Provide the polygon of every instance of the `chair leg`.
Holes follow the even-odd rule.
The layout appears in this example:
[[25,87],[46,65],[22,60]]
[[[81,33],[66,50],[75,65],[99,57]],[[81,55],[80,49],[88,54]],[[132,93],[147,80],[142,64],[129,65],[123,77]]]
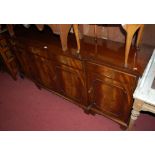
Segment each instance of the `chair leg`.
[[[126,39],[125,52],[125,67],[127,67],[129,53],[132,42],[133,37],[135,33],[139,27],[140,26],[135,26],[131,25],[130,28],[129,26],[127,30],[126,28],[127,35]],[[137,44],[139,45],[140,39],[141,41],[142,34],[143,30],[142,32],[143,28],[141,28],[141,29],[138,36]]]
[[131,45],[132,41],[132,40],[134,33],[131,33],[127,32],[126,42],[125,49],[125,67],[127,67],[128,62],[128,58]]
[[61,25],[60,23],[60,38],[63,52],[64,51],[66,51],[68,49],[67,44],[67,40],[69,31],[71,27],[71,24],[67,24]]
[[80,41],[78,28],[78,24],[73,24],[73,28],[75,33],[77,44],[77,49],[78,47],[77,53],[80,53]]
[[144,25],[145,24],[141,25],[139,29],[137,38],[136,43],[136,48],[139,49],[140,44],[141,44],[143,32],[144,30]]

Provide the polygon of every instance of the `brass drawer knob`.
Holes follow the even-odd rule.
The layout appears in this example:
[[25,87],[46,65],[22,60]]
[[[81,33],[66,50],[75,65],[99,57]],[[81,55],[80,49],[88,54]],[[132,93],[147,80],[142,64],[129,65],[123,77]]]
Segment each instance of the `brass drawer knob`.
[[92,86],[88,91],[89,94],[92,92],[93,88]]
[[47,49],[48,49],[48,47],[46,45],[42,48]]

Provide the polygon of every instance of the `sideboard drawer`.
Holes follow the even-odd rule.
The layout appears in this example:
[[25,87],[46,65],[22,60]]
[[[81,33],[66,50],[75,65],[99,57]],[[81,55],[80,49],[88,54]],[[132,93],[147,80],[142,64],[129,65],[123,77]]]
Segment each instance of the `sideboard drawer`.
[[48,48],[40,47],[33,46],[29,46],[29,52],[31,52],[31,53],[45,58],[48,59],[52,58],[52,56],[51,56],[49,51]]
[[60,55],[55,55],[54,57],[56,62],[57,62],[64,65],[72,67],[76,69],[78,69],[82,70],[83,68],[82,63],[83,62],[74,58],[69,57]]
[[112,68],[105,66],[92,63],[88,63],[87,62],[86,67],[89,72],[97,73],[98,74],[114,80],[125,83],[127,83],[128,85],[129,81],[134,84],[136,80],[136,76],[132,75],[128,73],[124,73],[124,72],[119,70],[119,71],[113,68]]

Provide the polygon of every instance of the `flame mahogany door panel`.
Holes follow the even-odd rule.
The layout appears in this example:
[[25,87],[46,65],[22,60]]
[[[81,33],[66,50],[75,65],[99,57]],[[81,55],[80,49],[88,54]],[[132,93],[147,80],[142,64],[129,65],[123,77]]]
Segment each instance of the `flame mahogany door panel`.
[[111,118],[124,125],[127,125],[129,120],[130,112],[133,102],[132,97],[132,93],[136,84],[136,77],[135,77],[131,75],[120,72],[108,67],[95,64],[87,63],[86,68],[87,66],[87,75],[88,95],[88,106],[92,105],[92,110],[96,110],[101,112],[107,116]]
[[54,66],[55,66],[53,62],[49,60],[44,58],[37,55],[33,55],[32,53],[33,61],[34,65],[33,65],[35,72],[34,70],[35,74],[35,81],[47,88],[52,90],[57,91],[57,77],[56,75]]
[[60,94],[61,94],[66,97],[79,103],[80,104],[86,104],[86,87],[84,75],[83,71],[67,66],[63,65],[58,65],[56,66],[56,70],[59,86]]
[[45,47],[34,45],[28,45],[29,51],[31,53],[31,57],[30,57],[32,62],[32,66],[34,75],[33,80],[34,80],[36,84],[42,85],[44,87],[52,90],[57,92],[57,77],[55,69],[55,63],[52,61],[51,57],[48,56],[49,50],[44,48]]
[[16,56],[19,63],[20,72],[21,72],[29,78],[33,79],[32,78],[33,71],[31,70],[31,66],[32,62],[30,58],[31,57],[29,53],[27,48],[22,43],[18,42],[16,42],[15,51],[14,51]]

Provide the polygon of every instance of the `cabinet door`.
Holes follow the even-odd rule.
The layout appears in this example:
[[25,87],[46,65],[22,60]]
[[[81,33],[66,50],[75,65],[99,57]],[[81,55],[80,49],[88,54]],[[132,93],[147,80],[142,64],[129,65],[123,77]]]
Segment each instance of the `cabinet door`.
[[30,56],[26,49],[22,48],[18,48],[18,46],[16,50],[15,51],[15,55],[16,53],[17,60],[19,63],[20,71],[24,73],[24,75],[25,75],[30,78],[31,76],[31,66],[32,60],[31,62]]
[[122,120],[124,119],[125,111],[125,102],[128,102],[127,96],[126,92],[122,86],[116,82],[110,79],[104,78],[103,77],[91,79],[91,77],[89,77],[88,86],[89,90],[88,91],[89,101],[89,105],[91,105],[92,104],[94,108],[96,108],[109,115],[113,117],[115,117]]
[[63,65],[59,66],[57,64],[56,69],[56,70],[58,77],[59,81],[58,79],[60,93],[65,96],[81,104],[86,104],[86,87],[84,77],[84,73],[80,70],[66,66]]
[[127,125],[129,118],[133,102],[132,96],[134,85],[135,78],[126,76],[127,75],[119,75],[119,73],[112,72],[114,73],[112,74],[106,70],[107,75],[106,75],[102,72],[97,72],[97,68],[96,66],[94,72],[92,70],[87,72],[88,92],[88,107],[96,110],[117,121],[124,125]]
[[33,60],[33,70],[35,74],[34,77],[35,81],[36,81],[43,85],[43,86],[53,90],[56,90],[57,86],[57,78],[54,67],[55,66],[54,63],[49,60],[36,55],[33,55],[32,53],[31,57]]
[[[6,45],[1,44],[1,39],[0,42],[0,55],[2,58],[4,63],[8,70],[10,74],[13,78],[14,79],[16,80],[16,76],[18,71],[17,67],[16,60],[11,50],[7,47],[4,46]],[[6,44],[7,46],[7,42],[4,40]],[[4,49],[2,48],[5,47]]]

